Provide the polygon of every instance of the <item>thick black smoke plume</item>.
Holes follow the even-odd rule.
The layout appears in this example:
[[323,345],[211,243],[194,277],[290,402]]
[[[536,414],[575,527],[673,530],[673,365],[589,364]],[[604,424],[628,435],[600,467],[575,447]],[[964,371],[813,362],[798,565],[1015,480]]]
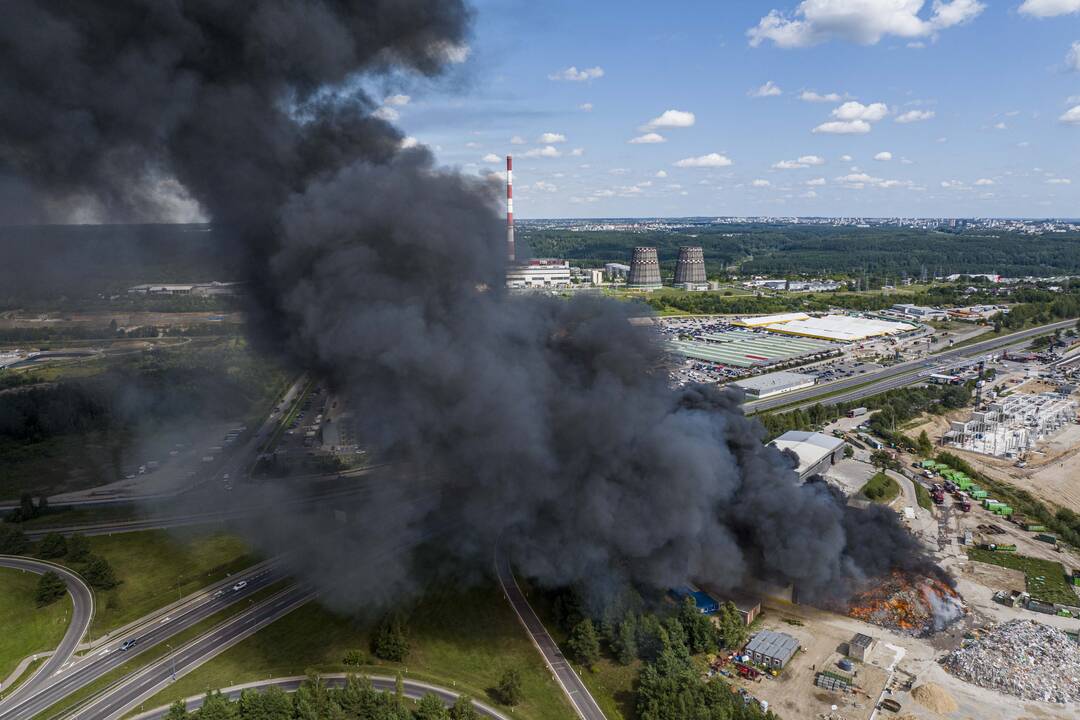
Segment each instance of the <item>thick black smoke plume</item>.
[[401,134],[371,114],[376,104],[355,87],[359,78],[404,70],[433,75],[466,39],[469,12],[460,0],[10,0],[0,30],[0,168],[29,183],[55,206],[92,196],[114,219],[152,217],[158,197],[143,191],[147,184],[174,177],[216,223],[231,228],[255,293],[253,335],[322,377],[354,407],[367,443],[389,456],[403,458],[432,482],[388,484],[356,506],[360,520],[332,532],[298,518],[265,522],[290,543],[308,543],[304,567],[311,575],[331,574],[342,601],[398,592],[408,580],[410,546],[433,537],[464,561],[489,563],[495,539],[503,533],[522,569],[545,582],[603,585],[623,579],[663,587],[697,577],[733,587],[752,575],[798,584],[803,595],[836,595],[867,577],[923,562],[913,543],[887,511],[848,511],[821,485],[799,486],[787,458],[762,444],[761,425],[743,416],[735,397],[705,386],[673,391],[666,384],[661,347],[649,329],[629,323],[629,306],[611,301],[510,298],[502,291],[504,267],[496,188],[437,168],[426,149],[400,149]]

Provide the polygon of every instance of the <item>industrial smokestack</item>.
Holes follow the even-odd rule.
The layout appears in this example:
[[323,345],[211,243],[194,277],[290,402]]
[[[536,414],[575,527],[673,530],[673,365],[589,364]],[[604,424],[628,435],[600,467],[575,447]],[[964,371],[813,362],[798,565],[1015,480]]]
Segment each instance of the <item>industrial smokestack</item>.
[[514,263],[516,259],[515,246],[513,212],[512,181],[512,156],[507,154],[506,161],[506,179],[507,201],[507,240],[508,258],[510,263]]
[[633,289],[652,290],[662,288],[657,252],[656,248],[648,247],[635,247],[633,251],[628,279],[628,287]]
[[676,267],[674,285],[699,285],[707,283],[702,247],[685,246],[680,248]]

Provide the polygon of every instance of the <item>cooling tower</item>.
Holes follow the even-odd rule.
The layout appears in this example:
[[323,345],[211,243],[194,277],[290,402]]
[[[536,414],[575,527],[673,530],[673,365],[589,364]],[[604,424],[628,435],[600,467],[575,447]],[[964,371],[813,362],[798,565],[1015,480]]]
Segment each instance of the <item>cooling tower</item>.
[[702,247],[685,246],[680,248],[675,273],[674,283],[676,286],[686,284],[698,285],[707,283]]
[[649,290],[657,289],[662,286],[661,282],[658,258],[656,248],[648,247],[636,247],[633,251],[627,285],[630,288]]

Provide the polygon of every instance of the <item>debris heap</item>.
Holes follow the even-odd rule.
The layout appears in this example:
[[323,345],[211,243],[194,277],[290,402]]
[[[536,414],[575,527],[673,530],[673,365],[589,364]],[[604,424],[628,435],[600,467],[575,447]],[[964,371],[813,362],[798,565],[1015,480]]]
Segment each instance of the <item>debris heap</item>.
[[948,655],[941,661],[946,670],[958,677],[981,687],[992,689],[1027,700],[1060,703],[1080,701],[1080,646],[1058,629],[1030,620],[1016,620],[994,627],[976,639],[968,640],[959,648]]
[[964,615],[966,610],[958,593],[942,580],[897,571],[877,582],[874,586],[854,596],[847,610],[849,616],[895,631],[922,636],[943,630]]

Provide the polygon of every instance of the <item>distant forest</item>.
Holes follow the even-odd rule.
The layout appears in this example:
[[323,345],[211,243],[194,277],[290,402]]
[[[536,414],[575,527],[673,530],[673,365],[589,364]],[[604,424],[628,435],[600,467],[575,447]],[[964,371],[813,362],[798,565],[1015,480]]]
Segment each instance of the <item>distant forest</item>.
[[997,273],[1008,276],[1047,275],[1080,273],[1080,234],[1049,234],[1034,236],[982,231],[956,232],[928,231],[904,228],[867,228],[766,224],[728,225],[707,225],[674,232],[654,231],[638,233],[623,231],[576,232],[565,230],[523,228],[517,235],[537,257],[561,257],[596,267],[606,262],[628,263],[633,247],[641,245],[657,247],[663,271],[672,276],[680,245],[702,245],[710,277],[723,275],[729,267],[742,274],[837,276],[920,277],[924,270],[930,276],[957,273]]

